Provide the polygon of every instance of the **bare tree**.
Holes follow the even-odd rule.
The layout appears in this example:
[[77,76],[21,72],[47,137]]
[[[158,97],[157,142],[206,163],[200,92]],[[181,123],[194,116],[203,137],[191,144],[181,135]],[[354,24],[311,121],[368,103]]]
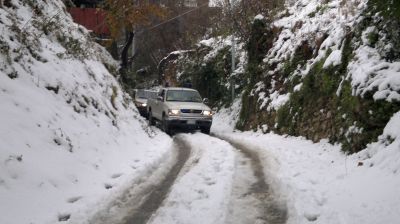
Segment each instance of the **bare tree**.
[[225,0],[224,2],[220,2],[219,5],[223,10],[223,14],[219,20],[218,29],[225,29],[230,28],[230,33],[234,32],[239,38],[244,39],[248,39],[250,32],[250,25],[254,19],[255,15],[261,14],[265,16],[266,18],[271,20],[275,14],[277,10],[281,9],[284,5],[285,0],[257,0],[235,1],[232,4],[230,0]]
[[156,4],[150,3],[146,0],[106,0],[104,3],[104,8],[108,11],[107,16],[107,20],[110,26],[111,34],[114,39],[120,38],[124,31],[126,35],[126,41],[123,49],[121,53],[121,72],[124,80],[124,75],[125,71],[128,67],[130,61],[128,53],[133,41],[137,27],[149,25],[154,17],[164,17],[164,10]]

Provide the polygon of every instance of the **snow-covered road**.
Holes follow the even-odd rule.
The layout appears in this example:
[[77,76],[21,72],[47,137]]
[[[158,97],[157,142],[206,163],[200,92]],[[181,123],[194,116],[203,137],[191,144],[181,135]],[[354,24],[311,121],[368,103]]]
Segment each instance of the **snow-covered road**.
[[258,149],[242,143],[219,136],[217,137],[230,143],[235,149],[237,160],[235,164],[235,172],[234,187],[231,196],[230,213],[227,219],[226,223],[232,224],[237,223],[249,224],[256,223],[262,223],[275,224],[286,223],[287,217],[287,209],[284,201],[280,200],[267,181],[269,180],[264,171],[265,166],[267,169],[268,164],[261,160]]
[[98,224],[126,224],[131,223],[140,224],[144,223],[155,224],[198,224],[202,223],[213,224],[250,224],[259,223],[278,224],[285,223],[287,218],[286,206],[284,202],[277,200],[264,172],[265,165],[256,151],[244,145],[233,141],[229,142],[214,136],[205,135],[200,133],[174,135],[172,145],[162,161],[140,177],[135,179],[130,186],[121,191],[111,200],[85,221],[74,218],[67,222],[71,224],[93,223]]
[[[278,224],[282,223],[291,224],[313,223],[328,224],[362,223],[375,224],[382,220],[390,224],[395,224],[400,217],[398,212],[400,199],[400,195],[397,190],[400,184],[397,174],[383,167],[376,167],[372,159],[363,159],[359,155],[347,156],[340,152],[340,148],[324,142],[313,143],[302,138],[286,137],[273,134],[263,134],[259,132],[234,132],[214,130],[214,137],[199,133],[189,134],[179,134],[173,137],[173,146],[170,153],[150,177],[142,178],[144,182],[132,188],[146,189],[140,200],[129,194],[135,203],[127,203],[122,212],[112,213],[113,219],[102,222],[95,221],[91,223],[124,223],[175,224],[248,224],[259,223]],[[169,175],[171,168],[175,167],[174,175]]]
[[146,177],[142,178],[142,182],[137,183],[124,193],[105,210],[99,212],[89,223],[149,223],[154,224],[169,223],[196,224],[200,223],[219,224],[225,223],[232,224],[242,224],[265,223],[276,224],[285,223],[287,213],[285,204],[277,201],[267,183],[262,163],[257,152],[241,144],[232,144],[219,138],[198,133],[192,134],[180,134],[175,136],[170,155],[153,173]]

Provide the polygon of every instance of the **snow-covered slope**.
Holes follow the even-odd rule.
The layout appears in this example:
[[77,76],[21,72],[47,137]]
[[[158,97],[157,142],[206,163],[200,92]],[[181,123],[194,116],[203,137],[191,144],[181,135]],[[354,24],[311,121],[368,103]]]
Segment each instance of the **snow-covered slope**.
[[61,0],[13,1],[0,9],[0,223],[14,224],[33,223],[51,223],[71,219],[77,216],[84,219],[87,212],[93,213],[95,204],[99,210],[112,195],[126,187],[128,182],[147,170],[153,164],[157,164],[167,151],[170,139],[149,129],[126,94],[124,94],[115,78],[108,71],[117,65],[102,47],[91,41],[87,30],[73,23]]
[[[293,60],[297,51],[304,47],[311,51],[310,58],[302,58],[304,64],[299,63],[297,67],[291,71],[289,79],[294,79],[296,76],[303,77],[307,75],[312,67],[321,60],[325,60],[323,67],[335,66],[342,63],[342,51],[345,46],[344,42],[347,34],[354,28],[360,18],[360,15],[366,7],[366,1],[353,0],[345,1],[334,0],[332,1],[312,0],[310,1],[303,0],[299,1],[292,1],[293,3],[288,5],[286,10],[280,14],[281,18],[274,21],[272,26],[281,30],[272,47],[265,56],[264,61],[268,67],[265,76],[276,74],[284,70],[285,62]],[[262,101],[261,107],[269,105],[266,110],[277,109],[289,100],[290,93],[286,93],[282,94],[280,89],[272,85],[273,88],[266,89],[261,81],[257,86],[262,86],[254,92],[261,96],[259,100]],[[299,85],[296,91],[300,89],[302,85]],[[276,67],[273,69],[269,68]]]
[[[346,46],[344,44],[346,36],[350,34],[364,18],[368,0],[358,0],[338,1],[340,0],[326,1],[316,0],[308,1],[302,0],[290,5],[284,13],[290,14],[275,21],[273,25],[283,30],[266,56],[264,60],[269,65],[293,58],[296,50],[305,43],[308,43],[316,56],[307,61],[307,63],[298,67],[291,75],[295,77],[296,75],[303,76],[308,74],[311,67],[321,60],[325,60],[324,68],[331,66],[336,66],[342,63],[342,52]],[[393,47],[387,39],[387,35],[375,26],[381,19],[378,13],[369,27],[363,31],[361,39],[353,42],[354,55],[348,67],[348,76],[345,78],[351,81],[355,94],[362,95],[369,91],[374,91],[374,99],[382,99],[390,101],[396,100],[400,100],[399,89],[399,61],[392,62],[385,59],[386,55],[390,50]],[[269,75],[281,70],[285,63],[281,63],[273,70],[268,71]],[[380,35],[383,37],[375,43],[371,44],[371,35]],[[264,98],[264,101],[277,100],[279,97]]]
[[[254,81],[248,84],[249,91],[245,93],[242,112],[237,126],[242,129],[255,129],[264,127],[268,131],[306,137],[316,142],[325,138],[342,144],[345,151],[356,152],[365,148],[368,144],[376,140],[388,122],[400,110],[399,57],[393,47],[399,42],[391,32],[389,25],[391,18],[385,16],[383,12],[376,9],[374,1],[352,0],[342,1],[336,0],[328,1],[320,0],[300,1],[293,1],[270,22],[261,15],[255,17],[253,28],[259,37],[249,40],[250,52],[257,52],[256,56],[264,58],[261,65],[249,57],[247,73]],[[262,49],[262,44],[269,41],[273,44]],[[388,2],[379,4],[396,4]],[[392,20],[399,21],[398,17]],[[388,11],[393,10],[388,6]]]

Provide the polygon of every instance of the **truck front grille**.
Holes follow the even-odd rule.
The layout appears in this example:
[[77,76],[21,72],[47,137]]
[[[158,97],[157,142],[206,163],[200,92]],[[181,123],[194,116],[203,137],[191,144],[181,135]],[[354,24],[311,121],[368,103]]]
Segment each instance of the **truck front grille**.
[[181,113],[186,113],[197,114],[201,114],[202,112],[202,110],[188,109],[181,109]]

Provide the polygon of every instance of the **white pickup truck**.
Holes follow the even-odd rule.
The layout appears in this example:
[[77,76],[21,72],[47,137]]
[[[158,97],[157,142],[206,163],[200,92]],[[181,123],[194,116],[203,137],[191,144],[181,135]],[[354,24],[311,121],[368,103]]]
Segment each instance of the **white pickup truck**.
[[175,128],[195,129],[199,129],[204,133],[209,134],[212,121],[212,112],[210,108],[205,105],[207,99],[202,99],[198,91],[188,88],[168,87],[170,88],[164,88],[160,90],[156,99],[148,99],[147,104],[148,117],[150,125],[155,125],[157,121],[161,123],[161,127],[166,133],[171,134],[171,131]]

